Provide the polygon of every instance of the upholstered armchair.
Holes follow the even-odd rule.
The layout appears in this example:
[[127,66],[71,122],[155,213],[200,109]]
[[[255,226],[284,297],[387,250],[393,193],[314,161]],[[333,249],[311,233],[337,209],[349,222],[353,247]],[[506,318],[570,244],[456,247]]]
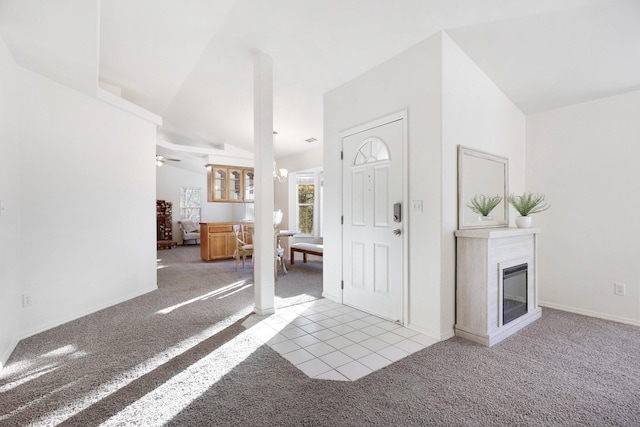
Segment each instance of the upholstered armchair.
[[184,220],[182,221],[178,221],[179,227],[182,233],[183,241],[183,245],[185,245],[187,240],[194,240],[197,245],[199,243],[200,237],[199,223],[195,221],[189,220]]

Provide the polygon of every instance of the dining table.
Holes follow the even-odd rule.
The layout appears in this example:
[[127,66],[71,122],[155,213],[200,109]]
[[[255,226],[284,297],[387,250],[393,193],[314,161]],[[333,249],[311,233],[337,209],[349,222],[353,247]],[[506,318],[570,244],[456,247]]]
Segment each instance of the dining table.
[[[284,254],[284,250],[281,245],[281,238],[286,237],[291,237],[301,233],[296,230],[282,230],[276,229],[275,235],[276,239],[275,244],[276,264],[279,258],[282,266],[283,274],[287,274],[288,271],[286,265]],[[276,279],[277,277],[277,264],[276,266]]]

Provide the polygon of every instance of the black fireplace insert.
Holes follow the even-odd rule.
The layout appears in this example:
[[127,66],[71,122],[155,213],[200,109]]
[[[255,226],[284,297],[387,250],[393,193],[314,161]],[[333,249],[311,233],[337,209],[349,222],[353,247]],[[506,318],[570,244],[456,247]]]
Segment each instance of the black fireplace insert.
[[503,325],[508,323],[527,313],[527,297],[528,293],[527,284],[528,264],[524,263],[513,267],[503,269]]

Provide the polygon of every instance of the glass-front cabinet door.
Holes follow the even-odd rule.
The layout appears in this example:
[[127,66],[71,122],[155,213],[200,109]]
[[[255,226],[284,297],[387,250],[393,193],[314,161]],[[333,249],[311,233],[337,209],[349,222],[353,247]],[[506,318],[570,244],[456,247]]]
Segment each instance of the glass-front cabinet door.
[[254,169],[243,169],[244,191],[244,202],[255,202],[255,195],[254,191],[255,187],[254,176]]
[[220,201],[228,199],[227,189],[228,173],[226,168],[215,167],[213,170],[212,182],[213,192],[212,196],[213,201]]
[[254,173],[253,169],[246,169],[227,166],[210,165],[208,175],[208,202],[254,202],[255,198],[254,189]]
[[229,201],[242,201],[243,194],[242,187],[242,171],[238,169],[228,169],[229,183]]

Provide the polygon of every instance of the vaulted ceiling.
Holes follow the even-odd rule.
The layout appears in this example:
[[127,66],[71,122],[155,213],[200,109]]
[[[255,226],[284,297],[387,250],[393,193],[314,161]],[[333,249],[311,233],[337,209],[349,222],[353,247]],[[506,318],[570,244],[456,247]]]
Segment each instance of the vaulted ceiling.
[[[178,156],[193,156],[195,152],[211,152],[229,145],[251,151],[253,146],[252,58],[254,50],[262,50],[274,59],[274,128],[279,132],[274,145],[277,157],[297,154],[322,141],[323,94],[357,76],[432,35],[444,29],[524,113],[532,113],[640,88],[640,0],[183,0],[0,0],[0,34],[19,65],[94,96],[99,82],[120,88],[122,97],[163,117],[163,125],[157,130],[160,143]],[[318,142],[304,142],[313,136]]]

